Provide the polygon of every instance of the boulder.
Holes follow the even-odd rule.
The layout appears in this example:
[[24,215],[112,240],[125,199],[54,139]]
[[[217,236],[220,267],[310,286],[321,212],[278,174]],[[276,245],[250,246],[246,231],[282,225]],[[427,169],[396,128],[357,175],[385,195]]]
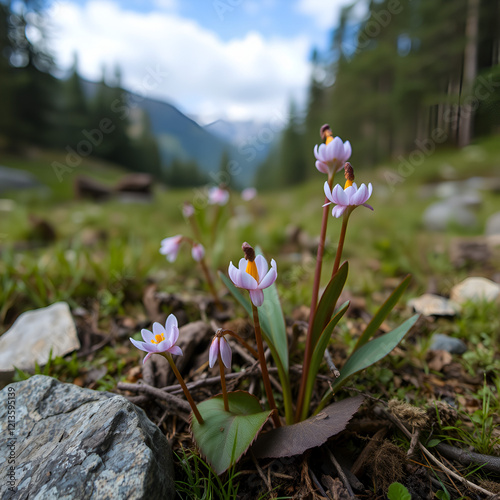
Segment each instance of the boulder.
[[436,231],[442,231],[447,229],[450,225],[455,224],[463,228],[474,228],[477,224],[476,216],[467,208],[462,204],[457,203],[456,199],[444,201],[434,203],[427,208],[423,215],[423,221],[426,229]]
[[[175,497],[172,455],[170,447],[164,435],[146,416],[143,411],[121,396],[79,388],[74,385],[62,383],[50,377],[38,375],[25,381],[9,385],[0,392],[0,449],[10,451],[0,454],[0,497],[4,500],[19,498],[29,498],[35,500],[63,500],[82,499],[105,500],[124,499],[131,500],[140,499],[157,500]],[[8,403],[12,413],[7,413]]]
[[460,304],[461,304],[467,301],[478,302],[492,302],[498,299],[500,295],[500,285],[488,279],[481,277],[471,277],[466,279],[462,282],[454,286],[451,291],[451,299]]
[[461,310],[459,305],[443,297],[432,294],[425,294],[417,298],[412,299],[408,302],[408,306],[414,309],[414,311],[425,316],[455,316]]
[[433,335],[430,350],[445,351],[451,354],[462,354],[467,351],[467,346],[462,340],[443,334],[437,333]]
[[40,185],[39,181],[30,173],[24,170],[11,168],[3,166],[0,166],[0,192],[16,189],[23,189],[35,187],[39,187]]
[[496,212],[487,219],[486,224],[486,228],[485,232],[487,236],[489,236],[500,235],[500,212]]
[[57,302],[48,307],[26,312],[20,315],[9,330],[0,337],[0,380],[10,380],[14,372],[14,367],[28,371],[33,371],[36,363],[41,366],[45,365],[49,359],[49,354],[52,349],[52,357],[63,356],[80,348],[80,344],[73,319],[68,304],[64,302]]

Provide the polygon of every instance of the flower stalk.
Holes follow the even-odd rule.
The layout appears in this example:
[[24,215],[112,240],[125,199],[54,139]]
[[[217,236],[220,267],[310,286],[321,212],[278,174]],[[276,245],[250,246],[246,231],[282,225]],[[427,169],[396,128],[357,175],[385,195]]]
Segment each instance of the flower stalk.
[[225,375],[224,368],[224,364],[221,355],[221,351],[220,346],[221,338],[219,337],[218,336],[217,341],[219,345],[219,351],[218,358],[220,374],[221,384],[222,393],[224,402],[224,408],[226,412],[229,412],[229,406],[227,393]]
[[272,416],[275,427],[280,427],[281,424],[273,395],[266,363],[259,318],[257,307],[252,302],[252,307],[254,324],[256,341],[257,344],[259,361],[263,380],[267,398],[272,412]]
[[223,307],[218,296],[217,291],[214,284],[209,270],[204,257],[202,257],[199,261],[203,273],[207,282],[208,287],[213,297],[215,305],[219,311],[223,310]]
[[176,366],[170,353],[166,352],[162,354],[167,360],[179,383],[194,414],[199,424],[203,426],[204,421],[193,399],[189,390],[186,385],[182,376]]

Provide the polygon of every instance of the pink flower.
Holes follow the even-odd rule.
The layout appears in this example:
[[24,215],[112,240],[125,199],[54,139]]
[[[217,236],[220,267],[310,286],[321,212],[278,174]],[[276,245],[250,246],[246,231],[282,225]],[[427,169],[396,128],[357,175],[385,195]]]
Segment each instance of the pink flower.
[[197,243],[194,243],[192,247],[191,253],[193,258],[196,262],[200,262],[203,258],[205,254],[205,252],[204,248],[201,244]]
[[267,288],[273,284],[277,278],[277,267],[274,259],[271,260],[271,268],[268,272],[268,264],[265,258],[261,255],[257,255],[254,260],[247,260],[244,258],[240,259],[238,268],[235,267],[231,261],[228,271],[230,278],[235,286],[249,290],[252,302],[256,307],[260,307],[263,303],[264,299],[263,289]]
[[216,204],[222,206],[228,203],[229,197],[229,193],[227,190],[220,187],[213,187],[209,190],[208,197],[208,203],[212,205]]
[[257,195],[257,190],[253,187],[252,187],[244,189],[241,193],[241,198],[245,201],[250,201],[256,197]]
[[349,141],[344,142],[338,137],[336,137],[327,144],[316,145],[314,149],[314,154],[316,158],[316,168],[321,172],[327,174],[331,177],[337,172],[343,168],[344,164],[350,157],[352,153],[352,149]]
[[195,211],[194,207],[191,203],[187,202],[184,202],[182,210],[184,217],[189,218],[194,215]]
[[326,206],[334,202],[335,205],[332,210],[332,215],[337,218],[343,215],[346,210],[348,209],[352,210],[358,206],[362,205],[372,210],[374,209],[369,205],[366,202],[370,197],[372,193],[372,185],[370,182],[367,187],[364,183],[358,188],[355,182],[344,190],[338,183],[331,192],[327,181],[325,182],[324,189],[325,195],[331,201],[322,206]]
[[183,235],[177,235],[172,237],[166,238],[161,241],[161,247],[159,251],[161,254],[165,255],[169,262],[174,262],[176,259],[183,239]]
[[213,339],[209,351],[209,365],[211,369],[216,362],[218,358],[219,352],[223,363],[229,370],[231,367],[232,351],[224,336],[220,336],[216,335]]
[[146,329],[142,329],[141,332],[144,342],[137,341],[131,338],[130,339],[134,346],[143,351],[148,353],[144,359],[143,364],[153,353],[168,353],[176,355],[183,355],[181,348],[175,345],[179,336],[179,332],[177,318],[172,314],[170,314],[166,321],[165,328],[160,323],[156,322],[153,325],[153,332]]

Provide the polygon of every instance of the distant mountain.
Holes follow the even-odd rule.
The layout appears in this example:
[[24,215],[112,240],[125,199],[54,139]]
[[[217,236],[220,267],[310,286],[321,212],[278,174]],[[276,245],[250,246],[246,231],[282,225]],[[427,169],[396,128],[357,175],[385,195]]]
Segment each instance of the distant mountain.
[[[234,173],[233,180],[236,186],[243,187],[251,185],[256,169],[267,155],[269,144],[258,140],[257,135],[259,125],[251,122],[247,122],[234,124],[222,121],[216,122],[206,127],[202,127],[193,120],[189,118],[172,105],[155,99],[145,98],[128,93],[131,105],[138,107],[148,115],[151,123],[152,130],[157,139],[160,149],[161,156],[167,169],[175,158],[185,162],[194,160],[201,171],[207,173],[213,182],[219,182],[216,174],[220,171],[223,154],[227,152],[230,162],[228,170]],[[86,81],[82,81],[85,93],[91,98],[97,90],[97,83]],[[254,143],[245,143],[245,138],[255,139]],[[266,135],[263,141],[269,141]]]

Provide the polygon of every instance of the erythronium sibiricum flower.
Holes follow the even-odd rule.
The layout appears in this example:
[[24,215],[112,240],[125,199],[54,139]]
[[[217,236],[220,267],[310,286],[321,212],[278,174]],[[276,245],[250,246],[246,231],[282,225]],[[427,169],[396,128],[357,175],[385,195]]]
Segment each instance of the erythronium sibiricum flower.
[[144,342],[137,341],[131,338],[130,339],[134,346],[143,351],[148,353],[142,362],[146,362],[152,354],[159,353],[168,353],[176,355],[183,355],[181,348],[175,345],[179,336],[179,332],[177,318],[172,314],[170,314],[166,321],[165,327],[157,322],[153,323],[153,332],[146,329],[142,329],[141,332]]
[[201,244],[197,243],[194,243],[192,247],[191,253],[193,258],[196,262],[200,262],[203,258],[205,254],[205,252],[204,248]]
[[183,235],[177,235],[175,236],[169,237],[162,240],[161,243],[160,253],[166,256],[166,257],[169,262],[173,262],[176,260],[178,252],[179,252],[180,246],[183,240]]
[[254,306],[259,307],[263,304],[264,298],[263,290],[273,284],[277,278],[277,266],[274,259],[271,260],[271,269],[269,270],[268,264],[265,258],[261,255],[255,256],[255,251],[248,243],[244,243],[242,247],[245,254],[244,258],[240,259],[238,268],[235,267],[231,261],[228,271],[230,278],[236,287],[247,289],[250,293],[250,297]]
[[257,191],[254,187],[250,187],[245,189],[241,192],[241,198],[245,201],[250,201],[256,197],[257,195]]
[[352,149],[349,141],[344,142],[338,137],[333,138],[329,125],[324,125],[321,129],[321,134],[322,138],[325,138],[325,144],[316,145],[314,149],[314,154],[317,160],[315,164],[317,169],[321,172],[329,175],[331,179],[335,173],[342,169],[346,161],[351,157]]
[[225,189],[220,186],[218,187],[213,187],[209,190],[208,197],[208,203],[212,205],[216,204],[221,206],[226,205],[229,199],[229,192]]
[[228,343],[223,335],[216,334],[213,339],[209,351],[209,365],[211,369],[217,361],[220,352],[221,359],[225,367],[229,369],[231,368],[232,351]]
[[335,204],[332,210],[332,215],[337,218],[341,217],[347,210],[351,211],[358,206],[365,206],[373,211],[373,207],[366,203],[370,197],[373,189],[370,182],[367,187],[364,183],[358,188],[354,181],[354,176],[352,167],[349,163],[345,163],[345,173],[346,181],[344,189],[338,183],[331,191],[328,182],[325,182],[324,189],[325,195],[330,201],[323,206],[333,203]]

